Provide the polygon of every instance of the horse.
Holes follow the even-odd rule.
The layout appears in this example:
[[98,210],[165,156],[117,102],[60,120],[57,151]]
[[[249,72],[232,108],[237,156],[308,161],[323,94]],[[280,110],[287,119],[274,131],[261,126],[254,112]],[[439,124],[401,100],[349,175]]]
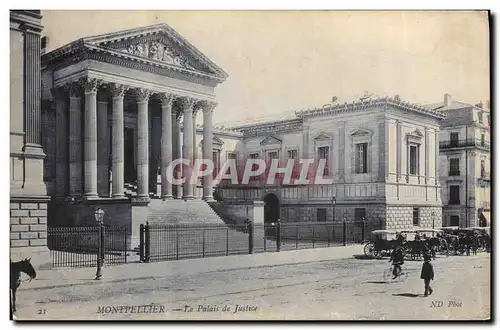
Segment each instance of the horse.
[[17,262],[10,262],[10,288],[12,296],[11,299],[11,308],[12,312],[16,312],[16,292],[18,288],[21,284],[21,272],[26,274],[30,277],[29,281],[35,279],[37,275],[35,270],[30,262],[31,258],[27,259],[22,260]]

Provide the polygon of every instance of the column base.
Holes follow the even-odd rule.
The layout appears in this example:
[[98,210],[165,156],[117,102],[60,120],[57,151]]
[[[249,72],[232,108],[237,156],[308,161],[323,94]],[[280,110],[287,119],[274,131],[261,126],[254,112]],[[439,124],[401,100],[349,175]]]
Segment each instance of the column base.
[[172,200],[173,198],[173,196],[171,195],[165,195],[161,196],[161,197],[163,201],[168,200]]
[[131,201],[133,206],[144,206],[148,205],[151,200],[150,197],[146,196],[138,196],[136,197],[132,197]]
[[214,201],[214,200],[213,196],[205,196],[201,198],[203,199],[202,200],[209,202]]
[[124,195],[126,194],[115,194],[117,195],[112,195],[112,199],[126,199],[128,198]]
[[83,199],[88,200],[94,200],[99,199],[99,196],[96,194],[84,194],[83,197]]
[[193,200],[194,198],[194,196],[183,196],[182,199],[185,200]]

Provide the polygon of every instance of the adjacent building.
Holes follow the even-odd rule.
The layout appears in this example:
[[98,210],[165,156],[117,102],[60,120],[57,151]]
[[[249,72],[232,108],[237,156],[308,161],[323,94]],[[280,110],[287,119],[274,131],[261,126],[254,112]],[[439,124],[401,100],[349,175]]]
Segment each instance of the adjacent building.
[[427,106],[447,116],[441,123],[441,130],[439,138],[440,144],[440,161],[441,195],[443,206],[443,225],[450,226],[470,227],[477,226],[489,226],[491,219],[490,189],[491,185],[490,154],[490,133],[491,121],[489,104],[480,103],[473,105],[453,100],[451,95],[445,93],[444,102]]
[[47,207],[49,199],[43,177],[43,165],[45,154],[42,147],[41,92],[41,71],[40,66],[41,34],[42,28],[40,10],[11,10],[10,15],[10,159],[10,255],[13,261],[28,257],[32,257],[32,263],[39,265],[47,263],[49,259],[49,251],[47,247]]

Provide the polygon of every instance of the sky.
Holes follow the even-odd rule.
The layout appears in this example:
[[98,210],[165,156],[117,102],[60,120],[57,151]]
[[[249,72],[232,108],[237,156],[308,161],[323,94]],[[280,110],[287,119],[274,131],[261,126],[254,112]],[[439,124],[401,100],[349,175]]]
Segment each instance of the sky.
[[213,123],[232,124],[269,119],[289,118],[295,110],[317,107],[330,102],[334,95],[340,103],[357,100],[367,91],[374,94],[392,96],[398,93],[403,100],[419,104],[442,102],[445,93],[451,94],[453,99],[475,104],[490,99],[489,26],[487,13],[476,11],[426,11],[218,11],[52,11],[43,11],[44,35],[49,37],[48,52],[79,38],[160,23],[167,23],[229,74],[229,78],[216,88],[217,107],[214,113]]

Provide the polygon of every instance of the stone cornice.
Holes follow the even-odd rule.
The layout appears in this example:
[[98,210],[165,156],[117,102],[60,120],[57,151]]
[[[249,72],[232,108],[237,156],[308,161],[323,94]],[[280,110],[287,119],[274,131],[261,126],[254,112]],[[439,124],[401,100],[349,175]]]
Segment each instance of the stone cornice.
[[326,105],[320,108],[309,110],[305,110],[297,111],[296,114],[299,118],[310,118],[328,116],[341,113],[354,112],[380,107],[390,106],[407,111],[421,114],[439,119],[443,119],[447,116],[437,111],[431,110],[422,106],[388,97],[382,97],[384,98],[370,99],[362,101],[355,101],[351,103],[337,104]]
[[42,15],[40,15],[40,11],[30,10],[10,10],[10,22],[14,22],[19,24],[18,29],[29,32],[39,33],[42,31],[43,27],[41,24]]
[[302,130],[302,118],[296,118],[294,119],[290,119],[278,121],[269,122],[261,123],[232,127],[229,129],[242,132],[245,137],[264,135],[267,135],[277,133],[284,133],[289,132],[298,131]]

